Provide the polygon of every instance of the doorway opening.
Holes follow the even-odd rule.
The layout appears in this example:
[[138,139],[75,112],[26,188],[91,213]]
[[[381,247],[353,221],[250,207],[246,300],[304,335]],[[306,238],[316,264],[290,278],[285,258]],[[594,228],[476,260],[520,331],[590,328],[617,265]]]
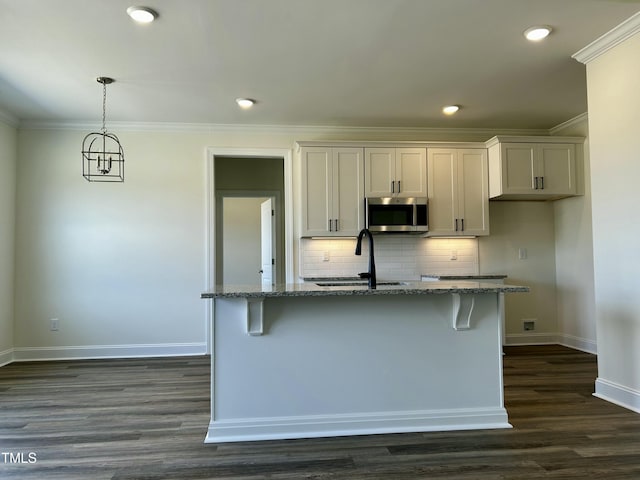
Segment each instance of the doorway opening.
[[262,148],[216,148],[212,147],[207,149],[207,180],[206,277],[206,289],[211,289],[217,284],[222,283],[223,271],[218,265],[218,261],[224,265],[223,239],[220,234],[224,227],[219,220],[223,218],[223,213],[220,207],[220,196],[226,193],[240,197],[276,197],[276,213],[281,212],[275,219],[276,268],[275,283],[294,283],[293,239],[292,176],[292,151],[288,149]]

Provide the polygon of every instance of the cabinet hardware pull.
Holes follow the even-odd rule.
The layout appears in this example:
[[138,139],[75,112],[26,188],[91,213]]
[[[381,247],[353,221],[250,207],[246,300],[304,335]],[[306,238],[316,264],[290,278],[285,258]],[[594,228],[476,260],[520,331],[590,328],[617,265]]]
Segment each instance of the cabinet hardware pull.
[[464,231],[464,219],[461,219],[461,231]]
[[540,178],[536,176],[535,178],[534,176],[534,189],[538,190],[538,178]]
[[458,229],[458,220],[456,217],[455,222],[455,230],[457,233]]
[[391,187],[392,193],[395,193],[395,181],[392,181],[391,183]]
[[332,221],[333,220],[329,219],[329,230],[331,233],[332,229]]
[[334,228],[337,233],[339,230],[339,225],[338,221],[340,220],[336,219],[334,221]]
[[540,177],[541,181],[541,189],[545,190],[544,189],[544,177],[542,177],[544,176]]
[[401,182],[400,180],[396,183],[398,183],[398,193],[402,192],[401,191]]

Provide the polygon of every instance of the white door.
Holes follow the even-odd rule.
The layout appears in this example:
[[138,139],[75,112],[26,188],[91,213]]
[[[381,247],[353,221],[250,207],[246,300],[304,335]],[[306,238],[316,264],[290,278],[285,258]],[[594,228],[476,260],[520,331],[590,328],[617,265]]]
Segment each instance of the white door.
[[261,268],[260,272],[262,277],[262,285],[273,285],[275,276],[275,261],[274,248],[275,244],[273,236],[275,231],[274,224],[275,219],[272,198],[261,203]]
[[427,197],[427,171],[426,148],[397,148],[396,153],[395,178],[395,194],[400,197]]

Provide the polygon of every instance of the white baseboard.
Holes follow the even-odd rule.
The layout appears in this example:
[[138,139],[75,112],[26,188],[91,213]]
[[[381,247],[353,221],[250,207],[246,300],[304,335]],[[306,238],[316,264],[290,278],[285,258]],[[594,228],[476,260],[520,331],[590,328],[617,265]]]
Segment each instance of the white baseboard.
[[597,344],[595,341],[574,336],[565,334],[558,334],[558,343],[565,346],[588,353],[595,354],[597,355]]
[[315,438],[319,437],[438,431],[511,428],[505,408],[480,408],[478,409],[461,409],[409,412],[384,412],[368,414],[345,414],[291,417],[256,418],[229,420],[217,420],[210,423],[204,443],[217,443],[246,441],[277,440],[299,438]]
[[525,333],[521,334],[508,334],[505,338],[505,345],[511,346],[557,344],[578,350],[593,354],[597,354],[597,345],[595,341],[561,333]]
[[535,345],[559,344],[558,334],[554,333],[527,333],[525,334],[507,334],[505,337],[505,345],[510,346]]
[[15,349],[11,348],[0,352],[0,367],[4,366],[14,361],[14,350]]
[[156,357],[183,356],[206,355],[206,343],[184,343],[182,344],[157,344],[135,345],[103,345],[79,346],[33,347],[17,347],[13,349],[13,361],[34,361],[57,360],[84,359],[121,358]]
[[628,409],[638,413],[640,413],[640,392],[606,380],[598,377],[595,384],[595,391],[594,396]]

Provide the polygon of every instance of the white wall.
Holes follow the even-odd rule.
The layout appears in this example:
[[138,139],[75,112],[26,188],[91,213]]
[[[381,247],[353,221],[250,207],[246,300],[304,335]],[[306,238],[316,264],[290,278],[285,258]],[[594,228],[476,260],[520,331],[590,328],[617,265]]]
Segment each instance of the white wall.
[[14,254],[16,175],[17,149],[17,130],[0,120],[0,365],[7,363],[11,360],[14,338]]
[[[22,130],[19,135],[19,153],[17,190],[15,342],[17,358],[188,353],[203,352],[205,340],[205,305],[199,298],[205,275],[204,247],[204,190],[205,178],[204,143],[190,141],[188,136],[159,133],[119,133],[126,155],[126,183],[88,183],[81,175],[80,145],[85,132],[58,130]],[[48,331],[50,318],[59,318],[59,332]]]
[[[479,238],[479,250],[480,274],[507,274],[506,283],[530,286],[530,293],[505,295],[505,331],[507,344],[556,343],[557,337],[554,216],[553,218],[553,202],[503,201],[491,201],[490,206],[490,220],[491,236]],[[526,333],[523,328],[523,320],[535,319],[535,330]],[[519,251],[526,248],[526,259],[519,259]]]
[[[596,394],[640,411],[640,257],[636,250],[640,236],[640,224],[638,210],[640,202],[640,90],[640,32],[628,38],[587,63],[593,228],[595,291],[599,367]],[[636,20],[636,32],[640,31],[640,21]]]
[[592,229],[590,167],[588,133],[588,123],[586,118],[580,121],[555,132],[554,134],[572,136],[583,136],[587,138],[584,147],[584,195],[554,202],[556,265],[556,286],[559,341],[563,344],[596,354],[596,325],[593,262],[593,236]]

